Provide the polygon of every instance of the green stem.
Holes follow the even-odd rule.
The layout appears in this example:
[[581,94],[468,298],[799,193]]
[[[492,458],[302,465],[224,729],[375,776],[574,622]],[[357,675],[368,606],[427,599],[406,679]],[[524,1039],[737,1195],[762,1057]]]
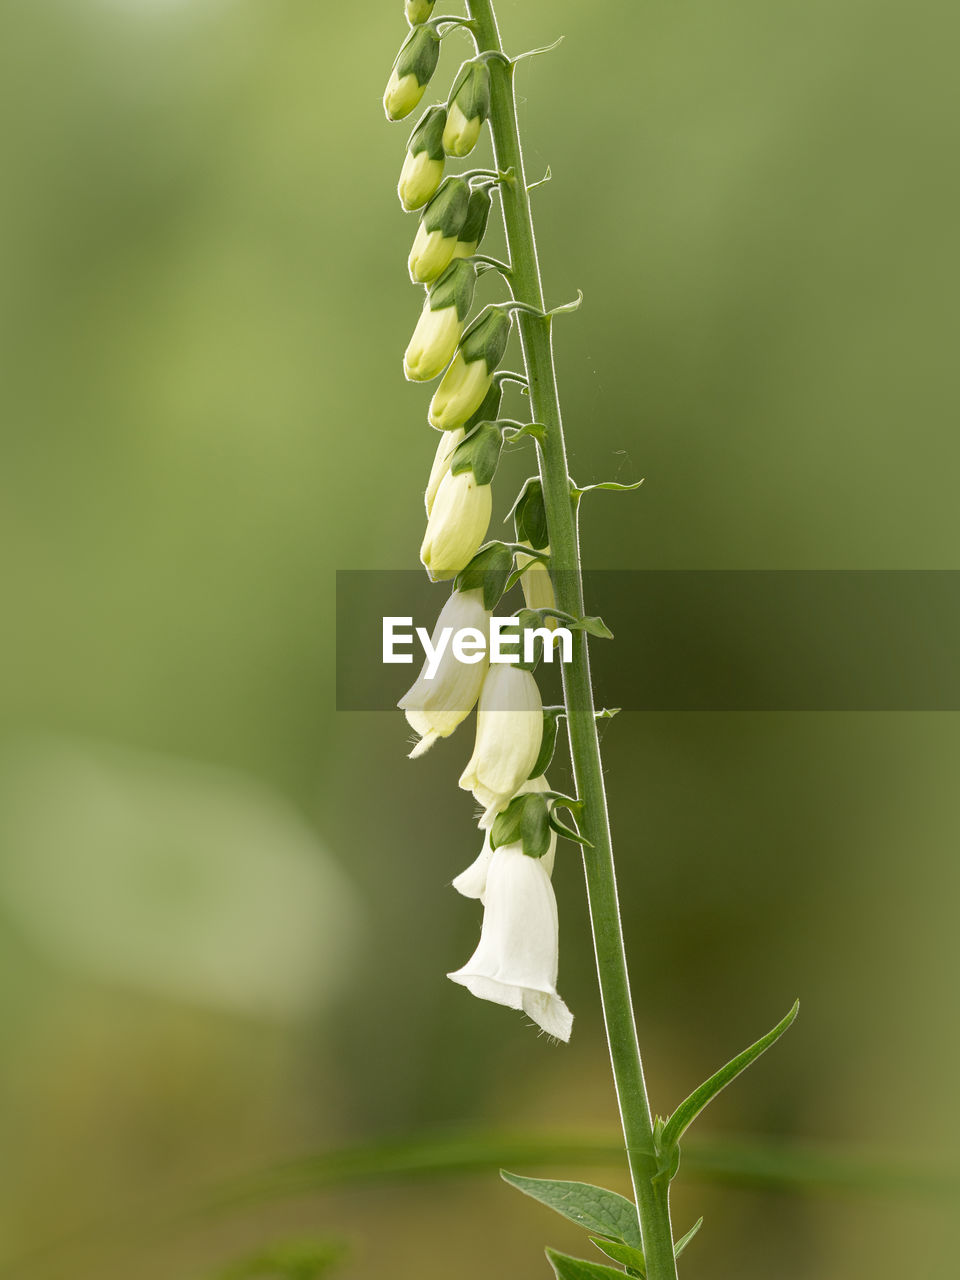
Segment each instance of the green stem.
[[[628,1159],[637,1202],[649,1280],[677,1280],[666,1183],[653,1181],[657,1168],[651,1117],[638,1042],[625,957],[586,636],[574,631],[572,661],[564,666],[564,689],[572,763],[579,796],[585,803],[580,827],[593,846],[584,850],[584,864],[597,968],[607,1034]],[[517,317],[526,366],[533,418],[546,428],[539,455],[558,607],[578,617],[584,613],[576,512],[571,495],[552,347],[551,320],[522,311]],[[517,120],[512,65],[496,57],[489,61],[491,80],[491,126],[497,169],[513,174],[500,187],[515,298],[542,312],[545,305]],[[492,0],[467,0],[479,50],[503,52]]]

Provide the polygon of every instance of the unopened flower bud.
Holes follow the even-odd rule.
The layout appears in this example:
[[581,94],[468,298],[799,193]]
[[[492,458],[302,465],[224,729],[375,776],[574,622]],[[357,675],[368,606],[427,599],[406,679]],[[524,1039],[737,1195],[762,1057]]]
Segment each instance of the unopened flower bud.
[[444,168],[444,154],[441,141],[446,115],[444,107],[433,107],[426,112],[414,130],[408,142],[398,185],[398,195],[403,209],[410,211],[422,207],[434,195],[442,180]]
[[484,540],[492,513],[491,485],[478,483],[472,471],[468,470],[455,475],[448,472],[439,484],[431,509],[424,538],[420,550],[420,557],[432,581],[454,578],[473,558]]
[[454,430],[442,433],[436,452],[424,497],[426,513],[430,515],[437,492],[442,481],[449,471],[452,457],[465,434],[465,428],[458,428]]
[[494,385],[479,408],[463,427],[443,432],[436,453],[425,494],[426,511],[429,517],[439,484],[451,468],[454,454],[466,435],[482,422],[494,422],[498,417],[502,395],[500,386]]
[[454,257],[471,257],[477,250],[485,233],[491,207],[491,198],[489,188],[485,186],[472,190],[465,219],[459,233],[457,244],[454,251]]
[[437,278],[451,262],[458,244],[458,237],[468,211],[470,196],[469,184],[461,178],[448,178],[441,186],[424,210],[408,261],[410,276],[415,283],[427,283]]
[[388,119],[395,122],[409,115],[419,103],[436,68],[440,49],[440,35],[433,26],[415,26],[406,39],[397,57],[384,94],[383,105]]
[[[524,570],[520,579],[521,586],[526,606],[531,610],[550,609],[554,611],[557,607],[553,584],[548,567],[540,559],[517,552],[516,557],[517,568]],[[551,630],[555,630],[559,622],[556,618],[548,615],[544,620],[544,625]],[[543,551],[549,552],[548,546]]]
[[432,14],[436,0],[406,0],[405,7],[406,18],[412,27],[427,22]]
[[463,331],[463,327],[472,302],[476,279],[476,271],[472,264],[460,259],[449,266],[431,288],[423,307],[421,315],[404,355],[404,372],[409,381],[428,381],[438,376],[452,359]]
[[507,806],[529,776],[539,754],[543,730],[543,709],[539,690],[533,675],[516,665],[498,663],[490,666],[480,696],[474,752],[459,781],[460,788],[470,790],[485,810],[481,822],[482,827],[490,827],[497,813]]
[[460,157],[468,155],[476,144],[483,124],[489,115],[490,105],[490,75],[487,62],[483,60],[464,63],[454,83],[448,102],[448,115],[443,137],[444,150],[450,155]]
[[[412,728],[420,735],[421,740],[411,754],[412,758],[421,755],[439,738],[449,736],[471,712],[479,696],[488,665],[486,652],[478,661],[470,663],[460,662],[449,643],[443,650],[436,669],[431,672],[431,659],[426,660],[416,681],[398,703]],[[455,634],[470,627],[488,638],[490,614],[483,606],[481,590],[454,591],[441,611],[432,636],[433,653],[438,651],[440,638],[445,628]]]
[[453,361],[433,396],[428,415],[430,424],[438,429],[448,430],[464,424],[480,405],[492,385],[494,372],[503,355],[511,327],[510,313],[495,306],[479,318],[464,335]]

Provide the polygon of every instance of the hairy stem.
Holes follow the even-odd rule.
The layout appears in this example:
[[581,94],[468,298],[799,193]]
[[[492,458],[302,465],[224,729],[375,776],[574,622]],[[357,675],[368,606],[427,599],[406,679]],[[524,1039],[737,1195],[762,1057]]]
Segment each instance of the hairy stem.
[[[653,1181],[657,1168],[652,1125],[630,993],[597,728],[586,634],[574,631],[572,661],[564,666],[564,688],[572,763],[579,796],[585,804],[580,828],[593,847],[584,848],[584,864],[595,952],[608,1042],[628,1159],[637,1202],[649,1280],[676,1280],[667,1183]],[[576,512],[571,495],[552,347],[551,320],[522,311],[517,318],[526,366],[533,417],[547,429],[538,451],[558,607],[578,617],[584,613]],[[497,167],[513,176],[500,184],[515,299],[542,311],[545,305],[517,120],[512,65],[496,57],[490,60],[492,98],[490,119]],[[503,51],[491,0],[467,0],[480,50]]]

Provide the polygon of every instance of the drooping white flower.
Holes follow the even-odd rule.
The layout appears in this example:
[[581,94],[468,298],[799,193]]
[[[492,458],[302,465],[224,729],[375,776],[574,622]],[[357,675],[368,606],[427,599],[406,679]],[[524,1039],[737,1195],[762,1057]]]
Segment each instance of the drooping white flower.
[[538,756],[542,742],[543,714],[541,697],[534,676],[516,665],[497,663],[489,667],[480,695],[474,752],[459,781],[460,788],[472,791],[475,798],[484,808],[481,826],[490,827],[497,813],[505,808],[529,776]]
[[491,485],[478,485],[472,469],[455,474],[449,472],[442,478],[433,502],[420,552],[420,558],[431,579],[437,581],[452,578],[464,568],[478,551],[486,534],[492,511]]
[[[452,881],[452,887],[464,896],[479,899],[482,903],[485,898],[487,873],[494,851],[490,842],[491,832],[489,828],[484,831],[483,847],[474,862]],[[520,786],[516,794],[539,793],[547,792],[550,788],[545,776],[529,779]],[[548,875],[552,876],[556,852],[557,834],[551,828],[549,848],[540,860],[547,871]]]
[[[398,703],[412,728],[420,735],[421,740],[410,754],[414,758],[423,754],[439,738],[449,736],[470,713],[478,699],[488,665],[487,653],[483,653],[480,661],[471,664],[459,661],[448,642],[432,678],[428,674],[430,667],[429,657],[424,664],[416,681]],[[454,634],[466,628],[473,628],[488,637],[490,614],[483,606],[481,589],[463,592],[453,592],[440,613],[431,640],[433,651],[437,650],[442,632],[448,627]]]
[[498,847],[492,854],[486,874],[484,914],[479,945],[470,960],[462,968],[447,975],[478,997],[526,1012],[546,1033],[564,1041],[569,1040],[573,1017],[556,989],[558,966],[558,920],[556,902],[551,880],[542,860],[525,855],[519,842]]

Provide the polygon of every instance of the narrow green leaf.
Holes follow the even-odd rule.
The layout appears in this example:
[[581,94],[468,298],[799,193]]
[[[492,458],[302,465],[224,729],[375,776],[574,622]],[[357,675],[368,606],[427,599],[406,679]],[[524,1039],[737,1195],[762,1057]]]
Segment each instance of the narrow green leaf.
[[703,1221],[702,1215],[694,1225],[674,1246],[674,1253],[676,1258],[678,1258],[698,1232],[702,1225]]
[[599,638],[614,639],[613,634],[600,617],[592,616],[588,616],[580,619],[576,624],[577,628]]
[[605,490],[622,492],[635,490],[642,486],[645,481],[641,480],[630,484],[624,484],[617,482],[602,482],[586,486],[578,487],[577,492],[581,495],[591,491],[600,490]]
[[618,1269],[601,1264],[572,1257],[558,1252],[548,1247],[545,1251],[558,1280],[623,1280],[624,1273]]
[[636,1210],[632,1202],[617,1193],[585,1183],[528,1178],[501,1170],[501,1176],[506,1182],[593,1233],[641,1248],[641,1239]]
[[799,1005],[797,1000],[786,1016],[768,1033],[725,1065],[696,1089],[680,1105],[665,1124],[661,1138],[661,1150],[666,1153],[677,1144],[688,1127],[718,1093],[751,1064],[787,1030],[797,1016]]
[[599,1249],[609,1257],[625,1266],[629,1271],[642,1277],[646,1277],[646,1268],[644,1255],[641,1250],[617,1241],[606,1241],[592,1236],[590,1241]]

